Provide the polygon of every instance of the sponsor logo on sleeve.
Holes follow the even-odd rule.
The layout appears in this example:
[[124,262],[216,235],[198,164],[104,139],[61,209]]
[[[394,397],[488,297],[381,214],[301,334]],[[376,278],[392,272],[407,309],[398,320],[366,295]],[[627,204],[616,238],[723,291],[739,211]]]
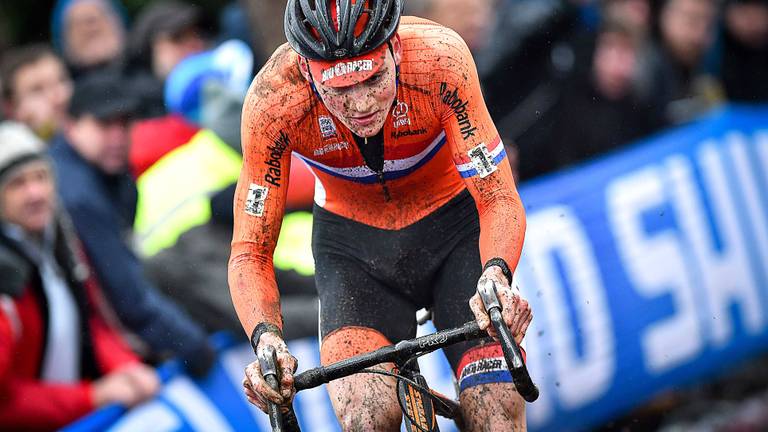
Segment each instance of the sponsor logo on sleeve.
[[248,214],[254,216],[261,217],[263,214],[265,206],[265,202],[268,194],[268,187],[258,185],[252,182],[249,187],[244,210]]
[[319,116],[318,121],[322,138],[325,139],[331,138],[337,136],[337,130],[334,122],[332,118],[328,116]]
[[468,114],[467,106],[468,102],[460,98],[458,92],[458,88],[454,88],[453,90],[449,90],[447,83],[443,82],[440,85],[439,93],[442,103],[449,107],[454,113],[464,140],[474,136],[477,128],[473,126]]
[[403,126],[407,126],[411,125],[411,121],[408,115],[409,111],[409,107],[407,103],[402,101],[398,101],[395,105],[392,111],[393,123],[393,128],[399,128]]
[[482,143],[468,151],[468,155],[480,178],[486,177],[496,171],[497,167],[492,156],[485,143]]
[[373,61],[369,59],[365,59],[361,60],[344,62],[340,62],[322,71],[321,82],[324,82],[332,79],[336,77],[340,77],[351,73],[363,71],[369,71],[373,70]]
[[274,141],[272,145],[267,147],[268,152],[268,156],[264,163],[268,165],[268,169],[264,176],[264,180],[268,183],[276,187],[280,187],[282,171],[281,160],[284,153],[288,148],[290,144],[289,138],[285,132],[281,131],[279,137]]

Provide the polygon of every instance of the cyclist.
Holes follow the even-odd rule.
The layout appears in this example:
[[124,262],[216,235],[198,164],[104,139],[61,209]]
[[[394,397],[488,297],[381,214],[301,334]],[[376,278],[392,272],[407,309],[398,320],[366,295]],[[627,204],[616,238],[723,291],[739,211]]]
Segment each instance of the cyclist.
[[[288,0],[284,26],[289,43],[278,48],[254,80],[245,101],[242,128],[244,162],[235,197],[235,224],[229,270],[230,289],[238,315],[256,350],[266,345],[275,346],[283,376],[280,393],[267,388],[256,361],[248,366],[243,384],[249,400],[264,411],[266,399],[283,404],[293,399],[293,377],[297,364],[282,338],[278,291],[274,280],[272,254],[280,228],[292,151],[309,166],[316,176],[313,239],[317,286],[321,304],[321,363],[327,364],[415,336],[415,311],[430,306],[437,329],[455,327],[475,318],[483,329],[490,325],[475,288],[480,279],[491,279],[498,285],[506,322],[520,343],[532,318],[530,307],[510,282],[522,248],[526,220],[502,143],[483,101],[474,62],[463,40],[452,30],[423,19],[400,16],[403,0]],[[525,428],[524,405],[503,365],[499,343],[490,340],[456,345],[445,352],[458,380],[463,413],[470,430],[516,430]],[[328,387],[334,409],[345,431],[398,431],[402,415],[396,399],[395,379],[363,374],[332,382]]]

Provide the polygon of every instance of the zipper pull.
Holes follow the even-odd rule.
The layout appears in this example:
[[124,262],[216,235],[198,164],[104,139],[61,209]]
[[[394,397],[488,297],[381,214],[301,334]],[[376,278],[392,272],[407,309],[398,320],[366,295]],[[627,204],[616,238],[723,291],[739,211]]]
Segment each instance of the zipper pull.
[[377,175],[380,183],[382,187],[385,198],[387,202],[391,201],[391,196],[388,188],[385,181],[384,176],[383,170],[381,171],[377,171]]

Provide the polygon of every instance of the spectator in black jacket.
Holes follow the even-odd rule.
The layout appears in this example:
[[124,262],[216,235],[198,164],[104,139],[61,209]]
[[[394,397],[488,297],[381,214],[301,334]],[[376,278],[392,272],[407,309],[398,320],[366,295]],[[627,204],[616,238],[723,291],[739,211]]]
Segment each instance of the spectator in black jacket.
[[542,147],[534,150],[535,154],[521,153],[521,158],[530,162],[538,172],[525,171],[529,176],[541,174],[573,164],[611,150],[650,133],[663,126],[663,121],[654,108],[638,97],[634,91],[634,80],[637,72],[639,55],[642,45],[641,36],[633,28],[618,21],[605,21],[596,37],[589,69],[584,72],[577,71],[567,82],[554,109],[554,128]]
[[207,342],[205,332],[172,302],[159,294],[144,276],[140,262],[132,250],[130,238],[136,207],[137,192],[135,183],[127,171],[129,138],[128,125],[137,105],[136,98],[125,89],[122,81],[115,75],[93,74],[77,83],[69,111],[72,120],[63,133],[54,140],[51,152],[59,177],[59,190],[62,201],[68,211],[89,255],[107,296],[124,325],[139,336],[155,353],[171,352],[181,356],[194,374],[203,374],[212,363],[213,353]]
[[745,102],[763,102],[768,101],[768,57],[768,0],[728,0],[723,17],[724,22],[722,46],[721,75],[727,98],[734,101]]
[[206,42],[203,36],[201,11],[197,6],[173,0],[163,0],[148,5],[137,17],[129,36],[127,74],[130,78],[132,89],[140,97],[139,116],[143,118],[159,117],[166,113],[163,103],[163,95],[164,81],[173,68],[186,57],[203,51],[206,47]]
[[689,121],[722,101],[722,90],[718,82],[712,77],[704,73],[701,67],[705,53],[709,50],[714,40],[717,14],[717,2],[713,0],[663,0],[659,10],[654,71],[655,75],[654,80],[658,105],[668,121],[678,123]]

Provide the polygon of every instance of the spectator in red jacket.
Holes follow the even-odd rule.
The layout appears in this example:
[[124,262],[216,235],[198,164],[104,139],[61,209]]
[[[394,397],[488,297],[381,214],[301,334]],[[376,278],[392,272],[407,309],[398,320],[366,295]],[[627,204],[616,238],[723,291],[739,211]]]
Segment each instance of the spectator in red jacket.
[[100,303],[100,293],[77,240],[64,215],[57,210],[52,169],[44,154],[44,143],[22,124],[6,122],[0,125],[0,430],[56,430],[99,407],[113,403],[130,406],[147,399],[157,392],[160,383],[154,370],[140,363],[120,337],[106,322],[101,314],[107,305]]

